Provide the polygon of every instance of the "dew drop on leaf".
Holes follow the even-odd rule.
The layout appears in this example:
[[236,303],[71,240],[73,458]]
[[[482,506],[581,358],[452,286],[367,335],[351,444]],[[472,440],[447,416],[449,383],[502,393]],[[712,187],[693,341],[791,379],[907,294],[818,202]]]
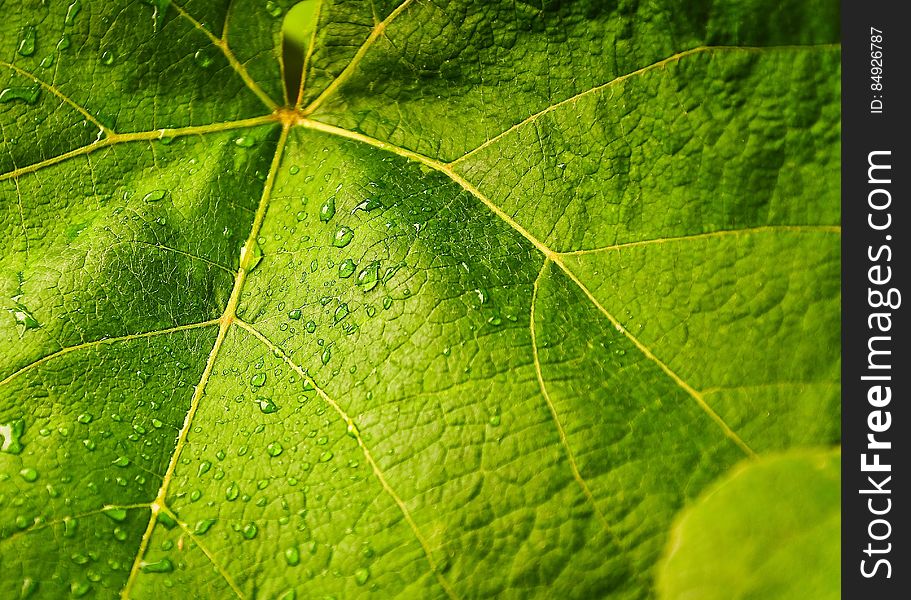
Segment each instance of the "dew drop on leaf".
[[147,573],[168,573],[173,571],[174,567],[172,561],[166,557],[160,560],[153,562],[142,562],[141,567],[141,571]]
[[346,226],[341,226],[336,232],[332,241],[333,246],[341,248],[347,246],[352,240],[354,236],[354,233],[352,229]]
[[202,535],[208,532],[217,520],[214,518],[209,518],[197,522],[194,528],[194,533],[197,535]]
[[267,376],[266,373],[255,373],[251,378],[250,385],[256,387],[261,387],[265,384]]
[[151,191],[144,195],[142,200],[146,202],[156,202],[162,200],[166,194],[166,190],[157,189]]
[[353,275],[356,269],[356,263],[350,258],[345,259],[339,266],[338,274],[340,278],[348,278]]
[[302,311],[299,309],[292,309],[288,314],[288,318],[294,320],[298,320],[300,319],[302,315]]
[[70,593],[72,597],[79,598],[83,597],[88,594],[91,589],[90,583],[75,581],[71,582],[70,589]]
[[124,456],[120,456],[110,463],[115,466],[123,468],[127,467],[131,463],[130,459]]
[[101,53],[100,60],[101,64],[105,66],[109,66],[113,65],[116,59],[115,55],[112,51],[106,50]]
[[39,476],[38,472],[33,468],[26,467],[20,470],[19,474],[23,480],[30,483],[36,481]]
[[258,532],[258,528],[256,524],[252,522],[250,522],[243,527],[242,532],[243,537],[248,540],[252,540],[257,536]]
[[327,346],[321,354],[321,361],[324,366],[329,363],[331,359],[331,347]]
[[17,50],[20,55],[27,57],[33,55],[36,49],[36,28],[32,25],[27,25],[22,28]]
[[288,548],[284,552],[285,560],[289,566],[297,566],[300,562],[300,555],[299,550],[297,546],[293,546]]
[[73,0],[68,6],[64,21],[65,26],[70,26],[74,25],[76,17],[77,17],[81,9],[81,0]]
[[20,101],[30,105],[35,104],[40,96],[41,87],[38,83],[31,86],[11,86],[0,90],[0,104],[8,103],[14,101]]
[[369,578],[370,574],[368,568],[358,568],[354,573],[355,581],[357,585],[361,586],[366,584]]
[[335,197],[331,196],[320,206],[319,213],[319,217],[322,222],[327,222],[332,219],[336,212],[335,201]]
[[194,57],[196,64],[203,68],[208,68],[213,64],[214,60],[207,49],[200,49],[195,52]]
[[232,501],[238,498],[240,492],[239,487],[234,481],[226,488],[225,497],[227,501]]
[[163,511],[159,511],[157,518],[158,522],[167,529],[173,529],[177,524],[173,517],[168,513]]
[[122,522],[126,519],[127,515],[127,510],[123,508],[109,508],[104,511],[105,516],[117,522]]
[[22,419],[18,419],[0,426],[0,451],[10,454],[20,454],[24,447],[20,440],[25,428],[25,421]]
[[22,328],[22,332],[40,327],[40,324],[27,307],[19,302],[20,296],[12,297],[13,307],[7,310],[12,314],[17,325]]
[[276,441],[272,441],[267,447],[267,452],[270,456],[275,457],[279,456],[283,452],[283,448],[281,444]]
[[241,136],[235,139],[234,142],[236,146],[244,148],[249,148],[255,145],[256,141],[252,136],[244,135],[246,136]]
[[330,461],[333,457],[334,456],[332,452],[327,450],[320,455],[320,461],[322,462],[326,462]]
[[263,396],[257,396],[256,401],[259,406],[261,411],[265,414],[270,414],[276,412],[279,408],[271,399]]
[[349,314],[349,309],[347,303],[341,303],[336,309],[334,313],[333,319],[336,324],[346,318]]

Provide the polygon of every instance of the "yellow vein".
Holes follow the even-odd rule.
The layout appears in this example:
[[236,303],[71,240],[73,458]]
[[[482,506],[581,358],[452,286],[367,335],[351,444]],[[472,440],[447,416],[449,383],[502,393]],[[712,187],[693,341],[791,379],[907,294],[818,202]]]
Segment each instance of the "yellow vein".
[[124,133],[115,133],[91,143],[48,159],[9,171],[0,175],[0,181],[16,178],[62,162],[70,158],[91,153],[96,150],[117,144],[136,141],[152,141],[172,137],[208,134],[276,122],[279,118],[271,114],[258,117],[205,125],[174,128],[165,128],[147,131]]
[[542,116],[593,93],[601,91],[631,78],[660,68],[689,56],[706,52],[723,51],[762,52],[768,51],[783,50],[829,48],[837,47],[837,45],[826,44],[822,45],[790,46],[699,46],[678,53],[641,68],[579,93],[547,107],[531,115],[522,121],[514,125],[448,164],[455,164],[466,159],[471,155],[485,148],[518,129],[535,121]]
[[339,404],[332,399],[322,388],[318,386],[304,369],[290,358],[287,354],[251,325],[238,318],[234,322],[240,327],[254,336],[276,355],[282,358],[286,364],[313,386],[320,398],[328,404],[345,421],[349,434],[354,437],[377,479],[384,490],[395,502],[422,548],[425,554],[433,572],[441,586],[450,598],[457,599],[457,595],[449,583],[441,573],[440,566],[436,561],[431,551],[430,546],[418,527],[406,504],[391,486],[364,441],[355,423]]
[[31,79],[80,113],[84,118],[99,128],[104,135],[111,135],[115,132],[104,125],[93,115],[85,108],[71,99],[55,86],[46,82],[29,72],[24,70],[13,64],[5,61],[0,60],[0,65],[4,66],[14,71],[23,76]]
[[124,599],[128,598],[137,573],[141,567],[142,559],[147,549],[159,512],[164,509],[167,492],[181,452],[185,444],[194,417],[199,407],[203,393],[213,370],[216,359],[230,327],[234,321],[241,291],[246,280],[247,270],[254,255],[253,248],[267,210],[269,200],[288,135],[289,127],[286,123],[282,129],[264,186],[262,196],[252,223],[250,233],[240,252],[239,267],[231,294],[219,322],[219,330],[199,382],[196,386],[182,427],[178,435],[173,453],[155,501],[152,505],[152,514],[142,539],[129,575],[121,595]]
[[21,368],[0,381],[0,386],[8,383],[24,373],[61,356],[84,349],[101,345],[165,335],[172,333],[215,325],[219,323],[219,318],[206,321],[136,334],[105,338],[64,348],[41,358]]
[[828,233],[841,234],[841,227],[836,225],[774,225],[770,226],[762,226],[732,230],[722,230],[690,235],[676,236],[623,243],[598,248],[559,252],[563,256],[585,255],[641,246],[681,241],[689,241],[722,237],[738,237],[742,235],[783,232],[802,233]]
[[149,508],[151,504],[145,503],[137,503],[139,504],[116,505],[106,505],[101,508],[45,522],[31,526],[26,529],[14,532],[7,537],[0,539],[0,543],[37,531],[69,522],[73,520],[87,517],[107,512],[111,510],[131,510],[136,509]]
[[688,384],[629,331],[599,303],[592,293],[563,261],[560,253],[554,251],[529,232],[464,178],[453,170],[452,166],[412,151],[354,132],[301,117],[297,122],[302,126],[365,143],[421,163],[444,174],[474,196],[513,229],[519,233],[544,255],[548,259],[561,268],[610,322],[637,346],[644,355],[655,363],[696,401],[705,412],[742,451],[749,456],[756,455],[707,403],[697,390]]
[[541,392],[557,429],[560,441],[568,460],[574,478],[594,510],[597,518],[606,532],[612,534],[609,524],[598,506],[593,495],[581,474],[568,441],[567,435],[550,396],[545,382],[540,360],[535,327],[536,317],[536,305],[539,289],[540,281],[550,263],[550,259],[545,259],[540,271],[533,284],[530,313],[530,333],[535,371]]
[[363,58],[376,41],[385,31],[389,24],[411,4],[413,0],[405,0],[382,21],[376,24],[365,41],[358,49],[349,63],[343,70],[307,107],[301,111],[304,116],[311,114],[346,81],[351,77]]
[[239,587],[230,575],[215,558],[215,554],[208,549],[189,527],[185,522],[181,521],[175,513],[162,505],[161,510],[166,513],[175,521],[184,532],[198,547],[208,559],[217,571],[223,578],[238,598],[245,598]]
[[315,49],[318,30],[319,19],[321,15],[323,6],[323,0],[319,0],[315,16],[315,22],[307,50],[303,61],[301,77],[297,97],[295,104],[295,109],[298,110],[301,108],[301,103],[305,89],[307,75],[311,59]]
[[192,23],[194,27],[203,33],[222,53],[228,61],[233,70],[238,74],[249,89],[272,111],[280,107],[253,79],[249,74],[245,67],[236,57],[226,41],[227,37],[227,16],[222,39],[216,36],[198,21],[194,18],[183,8],[172,1],[171,4],[180,15]]

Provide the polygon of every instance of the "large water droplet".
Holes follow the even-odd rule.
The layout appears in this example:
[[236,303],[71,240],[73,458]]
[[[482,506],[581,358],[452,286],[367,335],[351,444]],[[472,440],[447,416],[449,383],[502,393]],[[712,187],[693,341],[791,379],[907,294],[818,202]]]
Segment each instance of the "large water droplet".
[[336,212],[335,201],[335,197],[333,196],[326,199],[319,209],[319,217],[322,222],[327,222],[332,219]]
[[12,454],[20,454],[24,447],[20,440],[25,428],[25,420],[18,419],[6,424],[0,425],[0,451]]
[[356,263],[350,258],[345,259],[339,266],[338,274],[340,278],[349,278],[355,272],[356,268]]
[[251,385],[255,387],[261,387],[265,384],[267,375],[264,373],[255,373],[251,378]]
[[127,509],[123,508],[109,508],[104,511],[105,516],[117,522],[122,522],[126,519],[127,515]]
[[208,532],[211,527],[212,527],[217,520],[214,518],[209,518],[197,522],[194,529],[194,533],[198,535],[202,535]]
[[349,315],[349,309],[347,303],[341,303],[336,309],[334,313],[334,323],[338,323],[344,319]]
[[300,562],[300,554],[299,550],[297,546],[293,546],[288,548],[284,552],[285,560],[289,566],[297,566]]
[[352,229],[346,226],[341,226],[336,232],[332,241],[333,246],[341,248],[347,246],[352,240],[354,236],[354,233]]
[[252,540],[257,536],[258,532],[258,528],[256,524],[251,522],[243,526],[242,533],[245,539]]
[[166,557],[160,560],[153,562],[147,562],[143,561],[141,564],[141,571],[148,573],[168,573],[173,571],[174,567],[172,561]]
[[157,189],[151,191],[144,195],[143,201],[148,202],[156,202],[162,200],[166,194],[166,190]]
[[279,456],[283,452],[283,448],[281,444],[276,441],[272,441],[267,447],[267,452],[270,456],[275,457]]
[[0,90],[0,104],[15,101],[20,101],[30,105],[35,104],[40,96],[41,88],[40,84],[35,84],[31,86],[11,86]]
[[67,11],[64,21],[65,26],[72,26],[81,9],[81,0],[73,0],[69,5]]
[[39,476],[38,472],[33,468],[27,468],[20,469],[19,474],[23,480],[30,483],[36,481]]
[[21,31],[18,47],[18,53],[23,56],[29,56],[33,55],[36,49],[36,28],[32,25],[26,25]]
[[226,489],[225,496],[226,500],[232,501],[238,498],[240,492],[239,487],[236,483],[232,482]]
[[275,412],[280,409],[271,399],[263,396],[259,396],[255,399],[260,408],[261,412],[266,414],[270,414]]

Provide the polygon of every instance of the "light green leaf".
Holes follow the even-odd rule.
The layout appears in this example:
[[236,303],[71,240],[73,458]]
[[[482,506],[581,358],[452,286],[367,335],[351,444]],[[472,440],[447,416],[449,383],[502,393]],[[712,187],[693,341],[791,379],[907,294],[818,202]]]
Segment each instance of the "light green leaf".
[[[836,2],[652,3],[323,0],[294,9],[286,0],[30,1],[5,14],[0,27],[0,461],[0,595],[160,598],[186,592],[203,597],[520,597],[654,597],[657,568],[676,514],[747,456],[837,443],[839,435],[839,57]],[[282,45],[283,19],[289,14],[299,52]],[[284,58],[304,66],[296,78]]]
[[840,452],[800,450],[773,456],[736,468],[679,517],[669,541],[668,552],[661,565],[658,580],[659,597],[667,599],[722,599],[739,598],[774,599],[803,598],[834,599],[840,597]]

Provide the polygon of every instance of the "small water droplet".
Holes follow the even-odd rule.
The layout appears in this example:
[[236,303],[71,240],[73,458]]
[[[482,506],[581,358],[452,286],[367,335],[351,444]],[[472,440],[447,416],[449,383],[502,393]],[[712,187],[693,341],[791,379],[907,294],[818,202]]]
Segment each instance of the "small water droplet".
[[281,444],[276,441],[272,441],[267,447],[267,452],[270,456],[275,457],[279,456],[283,452],[283,448]]
[[288,548],[284,552],[285,560],[289,566],[297,566],[300,562],[300,554],[299,550],[297,546],[293,546]]
[[357,282],[364,292],[370,291],[378,285],[379,281],[379,274],[380,264],[376,262],[371,263],[360,272],[357,277]]
[[70,586],[71,595],[76,598],[82,597],[89,593],[91,587],[89,583],[83,582],[73,581]]
[[299,309],[293,309],[288,313],[288,317],[293,320],[298,320],[300,319],[302,315],[302,311]]
[[201,476],[208,472],[212,466],[212,462],[203,460],[200,464],[198,469],[197,476]]
[[268,0],[265,4],[266,11],[271,17],[275,18],[279,17],[282,13],[282,8],[272,0]]
[[22,328],[20,334],[24,333],[24,331],[35,329],[40,327],[40,324],[27,307],[20,303],[19,300],[22,296],[16,296],[12,298],[13,303],[13,307],[7,310],[12,314],[17,325]]
[[195,52],[194,57],[195,62],[202,68],[208,68],[213,64],[214,60],[210,53],[208,49],[200,49]]
[[71,43],[69,34],[64,33],[61,37],[56,46],[57,50],[61,51],[65,51],[70,47]]
[[20,600],[23,600],[32,596],[38,589],[40,583],[29,577],[23,578],[22,584],[20,588],[19,595]]
[[235,145],[239,147],[246,148],[250,148],[256,144],[256,139],[251,136],[245,135],[239,137],[234,140]]
[[322,462],[326,462],[330,461],[333,457],[334,456],[332,452],[327,450],[320,455],[320,461]]
[[276,412],[279,408],[271,399],[263,396],[258,396],[256,399],[257,404],[259,405],[261,411],[265,414],[270,414]]
[[158,522],[167,529],[173,529],[177,524],[176,520],[167,512],[159,511],[157,517]]
[[[263,253],[258,241],[254,241],[248,263],[245,267],[245,269],[248,273],[253,271],[262,259]],[[241,249],[240,257],[241,265],[243,265],[247,252],[246,244]]]
[[88,413],[81,413],[76,419],[78,423],[82,424],[86,424],[90,423],[93,419],[92,415]]
[[347,246],[352,240],[354,236],[354,233],[352,229],[346,226],[340,226],[335,234],[332,242],[333,246],[341,248]]
[[336,212],[335,201],[335,197],[331,196],[322,204],[319,210],[319,217],[322,222],[327,222],[332,219]]
[[237,499],[240,493],[239,486],[233,481],[226,489],[225,496],[226,500],[231,501]]
[[324,366],[331,360],[331,346],[326,346],[321,355],[321,361]]
[[291,175],[295,175],[299,173],[300,169],[297,165],[293,165],[289,167],[289,172]]
[[100,60],[101,64],[105,66],[109,66],[113,65],[116,59],[115,54],[111,51],[106,50],[101,53]]
[[124,468],[130,465],[130,459],[124,456],[121,456],[112,461],[112,465],[119,467]]
[[115,527],[112,532],[113,536],[119,541],[124,541],[127,539],[128,535],[126,531],[119,527]]
[[36,481],[39,476],[38,472],[33,468],[24,468],[19,471],[19,475],[21,476],[23,480],[30,483]]
[[215,518],[209,518],[197,522],[194,528],[194,533],[198,535],[202,535],[208,532],[213,525],[215,524],[216,520]]
[[104,509],[103,514],[116,522],[122,522],[126,519],[127,515],[127,509],[123,508],[109,508],[105,510]]
[[251,522],[242,527],[242,534],[245,539],[250,540],[254,539],[258,533],[258,528],[256,524]]
[[173,571],[174,567],[171,560],[167,558],[166,558],[153,562],[147,562],[143,561],[141,564],[141,571],[147,573],[168,573]]
[[334,313],[334,323],[338,323],[344,319],[349,315],[349,309],[347,303],[341,303],[336,309]]
[[144,195],[142,200],[146,202],[156,202],[162,200],[166,194],[166,190],[157,189],[151,191]]
[[267,376],[266,373],[255,373],[251,378],[251,385],[255,387],[261,387],[265,384]]
[[53,66],[55,62],[55,55],[51,54],[44,57],[39,64],[39,67],[47,69]]
[[33,55],[36,49],[36,28],[32,25],[26,25],[21,31],[18,47],[18,53],[23,56],[29,56]]
[[369,570],[366,568],[357,568],[354,573],[355,581],[357,585],[362,586],[366,584],[370,576]]

